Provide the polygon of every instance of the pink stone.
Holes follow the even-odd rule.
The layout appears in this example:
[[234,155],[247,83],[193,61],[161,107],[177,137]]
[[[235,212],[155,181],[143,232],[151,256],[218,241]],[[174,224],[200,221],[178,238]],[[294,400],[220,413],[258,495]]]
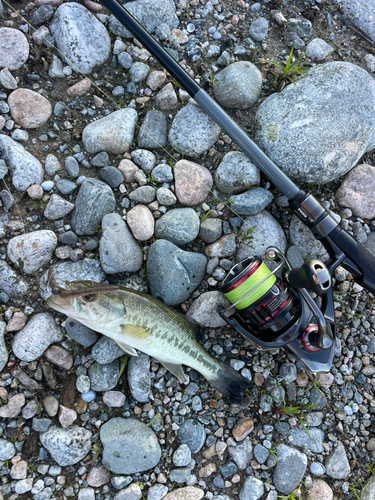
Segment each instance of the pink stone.
[[13,119],[24,128],[29,129],[34,129],[40,127],[46,123],[52,114],[52,107],[49,101],[40,94],[28,89],[18,89],[9,94],[8,103],[10,110]]
[[101,11],[103,7],[98,3],[94,2],[90,0],[83,0],[83,3],[86,8],[91,11],[95,13],[99,12]]
[[122,174],[126,183],[130,183],[135,181],[134,176],[136,172],[138,172],[139,168],[130,160],[126,159],[122,159],[118,167]]
[[65,0],[35,0],[34,3],[37,7],[44,5],[51,5],[55,7],[58,7],[63,4]]
[[155,101],[156,106],[161,110],[165,110],[163,111],[174,109],[178,106],[178,101],[177,96],[173,87],[172,83],[169,83],[161,89],[156,96]]
[[26,324],[27,320],[27,315],[21,311],[14,313],[11,319],[8,323],[6,327],[6,331],[8,332],[12,332],[21,330]]
[[71,354],[67,351],[61,347],[57,346],[50,346],[45,352],[45,356],[48,361],[61,368],[65,370],[69,370],[73,364],[73,358]]
[[363,164],[356,167],[349,172],[336,193],[336,200],[339,206],[349,208],[352,210],[353,214],[364,219],[375,219],[375,167],[365,164]]
[[19,69],[27,60],[29,55],[29,45],[26,36],[20,31],[16,29],[5,27],[0,27],[0,68],[6,67],[11,71]]
[[306,497],[307,500],[333,500],[333,492],[331,488],[324,480],[320,479],[315,479],[312,484]]
[[237,442],[242,441],[254,428],[254,426],[253,421],[249,418],[243,418],[236,424],[232,432],[233,435]]
[[146,241],[150,239],[154,233],[154,219],[152,213],[149,208],[143,205],[137,205],[127,213],[127,223],[133,235],[137,240],[142,241]]
[[62,246],[55,249],[55,253],[56,257],[62,260],[65,260],[69,258],[72,252],[72,248],[70,246],[66,245]]
[[36,184],[32,184],[27,190],[27,193],[31,199],[36,200],[41,200],[43,196],[43,189],[40,185]]
[[180,203],[184,205],[193,206],[200,204],[206,199],[212,187],[213,183],[212,176],[208,169],[196,163],[186,160],[180,160],[174,165],[175,188],[175,193]]
[[67,89],[67,94],[74,97],[78,96],[82,96],[88,93],[91,87],[91,81],[87,78],[85,78]]
[[66,428],[70,426],[77,418],[77,414],[75,410],[71,409],[68,408],[62,405],[60,405],[59,410],[59,421],[63,428]]
[[118,391],[108,391],[103,394],[103,401],[107,406],[112,407],[122,407],[125,402],[126,398],[124,394],[122,392]]
[[21,479],[25,479],[27,476],[27,467],[28,465],[26,461],[22,460],[17,463],[13,465],[10,471],[10,475],[12,479],[21,480]]
[[111,478],[109,471],[102,466],[103,467],[92,467],[89,472],[87,476],[86,480],[89,486],[95,487],[99,487],[109,482]]
[[152,71],[148,76],[146,80],[146,84],[151,90],[155,91],[159,89],[164,83],[166,79],[166,74],[162,71]]
[[7,405],[3,405],[0,409],[0,417],[5,418],[14,418],[20,413],[21,409],[25,404],[25,398],[24,394],[20,393],[21,394],[17,394],[11,398],[9,400]]

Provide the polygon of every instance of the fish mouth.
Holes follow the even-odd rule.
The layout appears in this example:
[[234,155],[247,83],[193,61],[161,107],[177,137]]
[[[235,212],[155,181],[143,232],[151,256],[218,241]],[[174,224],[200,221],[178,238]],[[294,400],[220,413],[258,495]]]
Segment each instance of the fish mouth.
[[71,309],[71,304],[67,299],[60,295],[51,295],[46,301],[48,306],[54,309],[62,312],[66,310]]

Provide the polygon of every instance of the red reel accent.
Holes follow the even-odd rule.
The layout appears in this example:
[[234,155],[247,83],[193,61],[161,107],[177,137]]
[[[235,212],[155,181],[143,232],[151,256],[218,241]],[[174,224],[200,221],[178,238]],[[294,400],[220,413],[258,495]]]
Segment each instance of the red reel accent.
[[313,352],[319,351],[319,347],[312,347],[312,346],[309,341],[309,335],[312,333],[317,333],[319,328],[315,325],[309,325],[305,330],[302,335],[302,342],[304,346],[308,351]]

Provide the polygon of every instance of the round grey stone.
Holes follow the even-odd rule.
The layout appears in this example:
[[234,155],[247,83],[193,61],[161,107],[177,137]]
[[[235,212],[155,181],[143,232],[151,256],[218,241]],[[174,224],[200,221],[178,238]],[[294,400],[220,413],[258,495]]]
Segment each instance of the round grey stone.
[[253,21],[249,29],[249,33],[251,38],[256,41],[262,41],[263,39],[267,37],[269,24],[266,18],[262,17],[260,17]]
[[227,108],[231,108],[246,109],[252,107],[258,99],[260,95],[262,83],[262,75],[255,65],[248,61],[240,61],[231,64],[215,75],[216,84],[213,88],[214,95],[218,102],[223,106]]
[[130,199],[139,203],[142,203],[147,204],[152,202],[155,198],[155,193],[156,191],[154,187],[150,186],[140,186],[129,194],[129,199]]
[[65,161],[65,169],[68,175],[75,178],[79,176],[79,166],[78,162],[74,157],[70,156],[68,156]]
[[150,70],[150,68],[147,64],[140,62],[135,62],[131,67],[129,71],[130,77],[132,82],[135,83],[139,83],[145,80]]
[[207,243],[212,243],[219,239],[222,233],[222,221],[219,219],[215,219],[207,218],[201,222],[199,235],[202,240]]
[[82,184],[77,196],[76,201],[75,208],[72,215],[71,222],[72,228],[77,235],[90,235],[94,234],[96,229],[101,222],[104,215],[113,211],[115,207],[115,198],[111,188],[103,182],[96,179],[86,179]]
[[255,447],[254,450],[254,455],[256,460],[261,464],[265,463],[266,462],[269,455],[269,452],[265,447],[258,443]]
[[278,461],[273,474],[273,482],[278,491],[288,494],[294,491],[300,483],[304,476],[307,466],[307,457],[295,449],[280,443],[277,447],[277,453]]
[[160,164],[153,169],[151,174],[155,181],[160,183],[164,183],[164,182],[168,183],[173,181],[173,174],[172,169],[169,165],[165,164]]
[[177,199],[173,192],[168,189],[169,188],[162,187],[157,190],[156,195],[158,202],[162,205],[166,206],[170,206],[176,204],[177,200]]
[[307,46],[307,52],[306,56],[314,62],[322,61],[331,53],[335,50],[321,38],[314,38]]
[[104,152],[99,152],[90,162],[90,164],[95,167],[99,167],[99,168],[108,166],[109,161],[109,157],[108,153]]
[[123,176],[120,171],[116,167],[109,166],[101,168],[100,172],[100,176],[102,180],[112,188],[115,188],[119,186],[124,180]]
[[85,457],[90,450],[92,433],[86,429],[75,426],[66,429],[54,427],[39,435],[42,444],[51,454],[54,460],[61,466],[74,465]]
[[224,193],[230,193],[235,194],[243,192],[251,187],[259,185],[260,181],[260,174],[259,170],[247,157],[244,153],[233,151],[226,154],[217,169],[215,173],[214,181],[217,188]]
[[280,367],[279,371],[279,375],[283,378],[286,383],[288,384],[296,380],[297,376],[297,369],[295,364],[291,363],[283,363]]
[[170,472],[169,477],[169,478],[171,482],[175,482],[179,484],[183,484],[187,482],[191,477],[191,470],[188,468],[182,467],[184,468],[175,469]]
[[4,439],[0,439],[0,460],[3,461],[10,460],[16,454],[16,450],[14,446],[11,442]]
[[130,69],[133,63],[132,57],[128,53],[124,51],[118,55],[118,61],[121,66],[126,69]]
[[104,447],[102,458],[103,465],[112,472],[119,474],[132,474],[145,471],[153,468],[158,464],[161,457],[161,450],[155,434],[151,428],[136,420],[119,418],[113,418],[100,427],[100,439]]
[[104,365],[112,362],[125,354],[122,348],[112,339],[103,335],[96,343],[93,347],[92,352],[92,356],[95,361],[100,364]]
[[172,243],[166,240],[158,240],[151,245],[149,250],[147,262],[147,272],[149,280],[149,284],[152,295],[163,300],[165,304],[170,306],[179,304],[188,298],[200,284],[205,274],[205,269],[207,262],[206,257],[202,254],[190,252],[186,252],[180,249]]
[[209,150],[214,144],[219,137],[221,130],[219,126],[208,117],[200,107],[193,103],[189,103],[178,112],[174,118],[169,134],[169,141],[171,146],[176,150],[188,156],[195,158]]
[[169,211],[159,219],[156,221],[155,228],[155,236],[160,239],[164,239],[170,241],[176,245],[184,245],[194,240],[198,236],[200,222],[197,213],[192,208],[182,208],[180,209],[173,209]]
[[45,168],[46,172],[49,176],[54,176],[57,171],[61,168],[61,165],[57,157],[51,154],[48,154],[46,158],[45,164]]
[[70,230],[63,233],[59,234],[58,239],[59,243],[63,243],[63,244],[71,246],[75,246],[78,240],[78,236],[72,231]]
[[186,444],[190,450],[193,454],[198,452],[203,446],[205,442],[206,436],[204,428],[198,421],[193,419],[189,419],[184,422],[180,427],[177,432],[177,437],[178,441],[182,444]]
[[343,175],[354,167],[364,153],[375,148],[375,119],[370,110],[375,100],[375,82],[364,69],[346,62],[331,62],[311,68],[306,76],[298,81],[298,89],[293,85],[289,85],[281,92],[268,97],[259,107],[255,119],[255,139],[258,145],[283,171],[295,181],[321,184],[325,184]]
[[138,356],[131,356],[128,363],[128,372],[127,370],[129,388],[134,399],[139,402],[148,402],[151,385],[150,364],[150,360],[149,355],[139,352]]
[[179,446],[179,447],[173,454],[172,461],[173,459],[173,464],[178,467],[184,467],[188,465],[190,463],[191,459],[191,453],[190,449],[187,444],[183,444]]
[[165,147],[167,143],[167,119],[163,112],[156,110],[151,110],[147,112],[137,137],[137,143],[140,148],[155,149]]
[[71,318],[67,318],[65,322],[65,328],[69,336],[74,340],[81,345],[85,347],[89,347],[95,343],[98,339],[98,334],[86,326]]
[[111,363],[105,365],[101,365],[95,362],[89,367],[88,374],[90,378],[91,385],[91,389],[95,391],[107,391],[113,389],[117,384],[119,372],[119,364],[117,359]]
[[77,185],[75,182],[65,179],[61,179],[56,183],[56,187],[61,194],[67,195],[72,193],[77,189]]
[[264,491],[264,486],[262,481],[252,476],[247,477],[241,490],[239,496],[239,500],[257,500],[263,495]]

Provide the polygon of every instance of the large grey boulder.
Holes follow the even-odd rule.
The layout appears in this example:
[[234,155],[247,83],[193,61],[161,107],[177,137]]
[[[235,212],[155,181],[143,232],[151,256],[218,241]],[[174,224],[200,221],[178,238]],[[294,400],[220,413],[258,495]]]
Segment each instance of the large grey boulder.
[[298,182],[321,184],[329,182],[343,175],[351,169],[365,152],[375,148],[375,116],[372,111],[375,104],[375,82],[364,69],[346,62],[330,62],[310,69],[305,78],[298,80],[297,86],[290,84],[282,92],[271,95],[261,104],[256,114],[255,125],[256,130],[255,139],[257,143],[264,151],[285,173]]
[[[176,9],[173,0],[140,0],[132,2],[124,3],[123,6],[150,34],[154,33],[158,26],[165,23],[171,30],[178,27],[179,23],[176,13]],[[110,31],[114,34],[126,38],[132,38],[133,36],[114,16],[110,16],[108,23]]]
[[5,160],[9,167],[13,185],[19,191],[26,191],[31,184],[40,184],[43,180],[43,168],[40,162],[20,144],[9,137],[1,134],[0,137],[0,153],[2,154],[2,158]]
[[365,33],[373,40],[375,41],[375,3],[371,1],[365,0],[334,0],[339,5],[341,9],[357,27],[361,29]]
[[62,4],[58,9],[49,25],[49,27],[59,51],[66,56],[66,60],[68,64],[72,64],[73,69],[86,74],[90,73],[94,68],[102,64],[108,59],[111,49],[111,44],[109,35],[103,24],[81,4],[72,2]]
[[213,89],[215,97],[220,104],[227,108],[247,109],[254,105],[260,95],[262,83],[262,75],[255,65],[248,61],[239,61],[228,66],[215,75],[216,83]]

